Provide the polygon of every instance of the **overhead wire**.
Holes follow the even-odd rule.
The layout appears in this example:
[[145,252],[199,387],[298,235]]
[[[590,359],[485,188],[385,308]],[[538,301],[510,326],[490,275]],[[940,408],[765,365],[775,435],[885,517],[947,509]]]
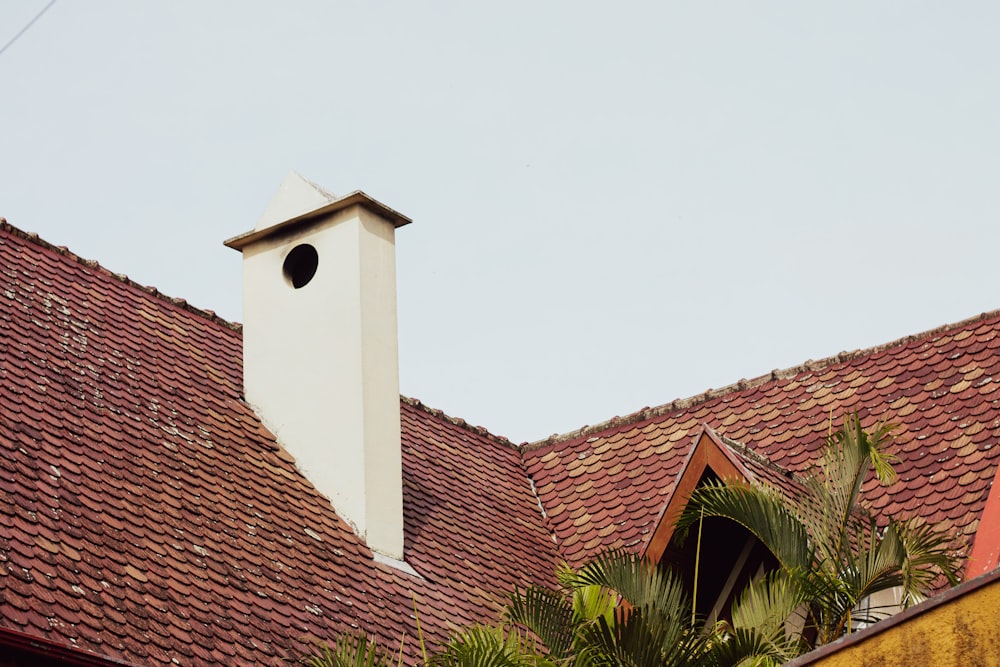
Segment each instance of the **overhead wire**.
[[0,56],[11,46],[41,18],[41,16],[45,14],[51,6],[55,4],[56,0],[50,0],[35,16],[0,49]]

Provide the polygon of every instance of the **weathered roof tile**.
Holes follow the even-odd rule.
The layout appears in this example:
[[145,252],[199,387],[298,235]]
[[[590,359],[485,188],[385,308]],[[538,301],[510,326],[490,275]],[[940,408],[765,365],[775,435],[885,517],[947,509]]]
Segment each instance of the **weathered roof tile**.
[[141,664],[282,662],[309,635],[329,638],[345,625],[365,626],[390,646],[409,633],[408,651],[415,651],[414,599],[425,635],[431,642],[442,638],[451,622],[486,620],[507,590],[541,578],[549,582],[557,557],[524,471],[519,451],[508,443],[412,401],[402,402],[406,557],[423,578],[374,564],[368,551],[295,467],[294,462],[241,399],[241,335],[238,327],[116,275],[5,225],[0,225],[0,296],[0,359],[0,514],[0,566],[5,570],[0,625],[119,660]]
[[450,627],[492,617],[506,592],[534,581],[550,582],[559,555],[576,564],[605,547],[645,548],[702,423],[727,439],[750,474],[794,493],[796,473],[808,472],[833,418],[856,408],[867,427],[882,419],[901,423],[893,450],[900,458],[898,481],[886,490],[870,480],[864,486],[874,508],[912,513],[973,539],[1000,457],[1000,315],[994,313],[868,351],[845,353],[584,429],[519,450],[506,441],[407,398],[401,401],[405,551],[417,577],[373,561],[370,552],[294,466],[294,461],[243,400],[240,328],[0,223],[0,529],[0,633],[6,627],[125,662],[148,664],[281,662],[308,637],[329,637],[344,627],[364,627],[389,646],[408,633],[410,657],[416,651],[414,605],[428,641],[440,640]]
[[[524,456],[564,555],[571,563],[581,563],[595,545],[645,544],[644,528],[656,520],[678,477],[677,465],[692,445],[697,426],[703,422],[722,436],[737,440],[790,472],[805,472],[811,464],[833,419],[857,409],[867,428],[882,420],[900,424],[892,451],[899,456],[899,480],[886,490],[868,482],[865,487],[874,506],[891,513],[910,513],[939,524],[952,525],[968,546],[971,542],[1000,460],[1000,448],[992,446],[1000,435],[1000,371],[1000,315],[993,313],[868,351],[856,352],[782,371],[623,418],[529,446]],[[582,480],[603,489],[609,482],[618,494],[613,501],[629,508],[621,525],[610,531],[609,515],[598,513],[602,499],[596,499],[589,512],[594,521],[582,524],[568,510]],[[676,445],[670,456],[660,456],[659,445],[664,439]]]

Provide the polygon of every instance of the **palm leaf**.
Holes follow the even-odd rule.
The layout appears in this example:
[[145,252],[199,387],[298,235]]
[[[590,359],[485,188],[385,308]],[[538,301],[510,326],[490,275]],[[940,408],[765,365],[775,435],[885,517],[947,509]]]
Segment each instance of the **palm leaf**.
[[[841,578],[850,594],[850,602],[855,606],[863,600],[879,592],[897,587],[903,584],[901,569],[905,563],[905,551],[895,523],[891,523],[883,530],[879,530],[873,518],[863,536],[857,538],[859,543],[853,551],[846,556],[844,565],[841,569]],[[863,617],[855,615],[854,622],[872,623],[879,620],[880,614]]]
[[516,589],[507,607],[506,614],[509,621],[525,627],[537,636],[554,659],[567,658],[572,648],[574,629],[574,608],[563,593],[534,585],[528,587],[523,593]]
[[821,475],[813,481],[822,483],[821,489],[811,485],[813,500],[821,502],[828,510],[829,523],[817,534],[822,534],[825,539],[820,540],[820,547],[826,557],[839,561],[849,551],[852,529],[857,526],[852,516],[864,511],[859,501],[862,485],[872,469],[881,483],[889,484],[895,481],[896,474],[891,464],[898,459],[885,451],[885,447],[891,439],[891,432],[895,425],[884,423],[877,425],[874,431],[870,434],[865,431],[857,414],[853,413],[845,417],[841,428],[829,436],[820,467]]
[[729,519],[741,525],[758,538],[772,553],[783,567],[789,570],[808,568],[812,561],[812,554],[809,544],[809,536],[801,520],[789,509],[787,501],[778,491],[765,485],[757,487],[738,482],[710,481],[694,490],[677,523],[677,530],[682,533],[702,517],[721,517]]
[[684,667],[698,664],[704,655],[708,637],[689,626],[661,617],[654,608],[632,608],[625,617],[612,624],[601,618],[581,628],[579,638],[581,660],[576,663],[596,667],[610,665],[634,667]]
[[599,555],[582,567],[573,580],[574,587],[598,586],[613,591],[633,608],[656,608],[660,615],[675,619],[681,618],[690,607],[681,580],[668,571],[658,568],[638,555],[620,551],[609,551]]
[[890,528],[897,533],[905,554],[901,570],[903,593],[903,606],[907,607],[924,599],[934,588],[934,584],[939,577],[943,576],[951,586],[959,582],[960,560],[952,546],[952,539],[947,535],[927,524],[915,519],[890,523]]
[[[734,623],[744,642],[750,662],[765,654],[773,657],[785,650],[779,620],[796,600],[802,602],[809,626],[816,630],[816,645],[833,641],[857,622],[878,620],[878,611],[859,615],[859,603],[880,591],[902,587],[904,604],[910,604],[933,590],[942,577],[953,583],[957,580],[957,562],[945,534],[914,521],[877,520],[862,503],[861,489],[872,473],[884,485],[897,479],[892,464],[897,459],[886,451],[894,425],[882,423],[866,433],[857,414],[848,415],[840,428],[829,434],[816,473],[801,482],[801,492],[790,497],[766,484],[708,482],[694,491],[676,526],[679,537],[703,516],[723,517],[739,523],[757,537],[777,558],[784,572],[751,584],[732,611]],[[769,646],[778,653],[754,653],[759,648]]]
[[303,657],[299,662],[310,667],[390,667],[394,662],[388,654],[380,648],[378,644],[362,632],[349,632],[339,636],[332,646],[328,644],[321,644],[317,649],[316,653]]
[[707,653],[701,663],[707,667],[778,667],[804,652],[799,642],[794,639],[787,639],[785,645],[778,643],[771,637],[753,628],[736,628],[728,631],[716,630],[716,637],[712,642]]
[[801,585],[802,578],[782,570],[776,570],[750,582],[734,603],[731,612],[733,626],[737,629],[746,629],[755,628],[767,636],[779,632],[784,633],[786,621],[807,601],[805,593]]
[[430,664],[436,667],[555,667],[558,663],[549,659],[539,650],[534,641],[515,627],[489,626],[476,625],[453,634],[442,650],[431,658]]
[[596,585],[578,586],[572,592],[574,620],[578,622],[591,621],[599,617],[603,617],[610,622],[613,620],[618,603],[618,594],[613,590]]
[[698,626],[693,625],[689,615],[690,603],[679,578],[667,571],[657,568],[637,555],[619,551],[612,551],[600,555],[582,567],[567,583],[579,590],[597,588],[614,592],[625,603],[618,606],[613,618],[601,614],[578,626],[577,664],[598,665],[605,664],[641,666],[648,665],[693,665],[704,652],[707,639]]

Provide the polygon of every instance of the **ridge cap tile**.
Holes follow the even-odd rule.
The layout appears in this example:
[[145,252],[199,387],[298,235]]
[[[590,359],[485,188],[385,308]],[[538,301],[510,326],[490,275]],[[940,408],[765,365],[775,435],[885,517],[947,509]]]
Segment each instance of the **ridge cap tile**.
[[231,322],[219,316],[212,310],[195,307],[182,298],[172,297],[161,292],[156,287],[143,285],[131,279],[127,275],[114,272],[102,266],[98,261],[80,257],[66,247],[50,243],[41,238],[37,233],[25,231],[8,222],[6,218],[0,218],[0,232],[5,232],[15,237],[74,262],[87,269],[93,269],[117,280],[148,295],[206,319],[211,322],[236,332],[243,331],[240,323]]
[[776,369],[748,380],[744,378],[734,383],[685,398],[678,398],[655,407],[646,407],[624,416],[617,416],[593,425],[588,425],[560,434],[554,434],[542,439],[522,444],[523,450],[532,451],[553,445],[571,443],[581,438],[617,432],[621,427],[644,422],[683,411],[723,397],[731,397],[746,390],[762,387],[778,380],[790,380],[801,374],[807,374],[830,369],[835,366],[876,354],[906,347],[916,342],[920,342],[946,332],[954,331],[959,332],[974,324],[1000,317],[1000,310],[982,312],[975,316],[953,323],[942,325],[920,333],[908,335],[879,345],[850,352],[845,351],[819,360],[807,360],[801,364],[783,369]]

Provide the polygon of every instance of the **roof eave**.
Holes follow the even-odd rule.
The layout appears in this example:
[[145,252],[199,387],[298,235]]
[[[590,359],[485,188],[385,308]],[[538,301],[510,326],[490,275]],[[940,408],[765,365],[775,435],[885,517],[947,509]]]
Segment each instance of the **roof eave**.
[[0,626],[0,648],[14,649],[32,655],[58,661],[63,664],[81,667],[120,667],[131,663],[84,651],[80,649],[44,638],[28,634]]

